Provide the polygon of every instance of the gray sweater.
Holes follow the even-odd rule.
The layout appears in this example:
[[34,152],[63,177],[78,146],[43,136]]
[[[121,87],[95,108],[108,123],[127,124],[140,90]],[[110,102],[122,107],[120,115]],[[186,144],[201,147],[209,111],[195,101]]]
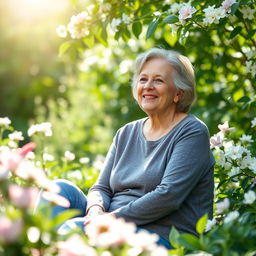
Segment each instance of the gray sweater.
[[195,226],[198,219],[207,212],[210,219],[212,215],[214,180],[213,182],[213,168],[215,162],[209,147],[209,134],[206,125],[201,121],[192,115],[188,115],[174,127],[171,131],[156,141],[150,141],[146,140],[142,132],[143,123],[146,119],[141,119],[130,123],[119,129],[115,137],[107,155],[104,166],[97,181],[90,190],[88,194],[88,202],[87,209],[96,204],[102,206],[106,212],[110,212],[115,211],[115,215],[124,219],[129,222],[134,222],[137,226],[156,233],[167,240],[172,226],[174,226],[181,232],[188,232],[196,235]]

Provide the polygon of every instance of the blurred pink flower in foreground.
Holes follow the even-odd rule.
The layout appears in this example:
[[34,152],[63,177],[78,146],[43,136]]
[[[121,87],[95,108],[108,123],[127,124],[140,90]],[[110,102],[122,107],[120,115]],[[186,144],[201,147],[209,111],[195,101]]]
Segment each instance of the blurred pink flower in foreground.
[[77,234],[74,234],[65,241],[59,241],[57,244],[58,250],[59,248],[58,256],[97,256],[97,254],[95,250],[91,247],[85,244],[84,240]]
[[220,132],[214,135],[210,138],[210,144],[212,148],[216,147],[221,146],[224,138],[224,136],[222,132]]
[[222,124],[219,124],[218,127],[219,130],[225,132],[225,131],[229,131],[235,129],[233,127],[229,127],[229,125],[228,121],[226,121]]
[[65,198],[55,193],[47,191],[43,191],[42,193],[42,197],[48,201],[60,206],[67,208],[70,207],[70,202]]
[[11,184],[13,185],[10,185],[8,190],[10,199],[15,206],[22,208],[33,208],[35,205],[36,199],[38,195],[39,190],[35,187],[31,187],[23,188],[16,184]]
[[89,243],[93,246],[104,246],[102,247],[115,246],[120,245],[126,243],[130,236],[134,235],[136,228],[135,224],[131,223],[127,223],[122,219],[118,219],[113,216],[109,214],[104,214],[99,216],[93,217],[90,221],[85,227],[85,231],[89,238]]
[[27,153],[31,151],[35,148],[35,143],[31,142],[23,146],[22,148],[12,151],[10,149],[6,149],[6,150],[0,152],[0,173],[2,173],[5,171],[15,171],[23,160]]
[[20,234],[22,230],[22,226],[23,226],[22,220],[17,220],[13,221],[7,217],[5,216],[0,216],[0,241],[6,243],[10,243],[16,241]]

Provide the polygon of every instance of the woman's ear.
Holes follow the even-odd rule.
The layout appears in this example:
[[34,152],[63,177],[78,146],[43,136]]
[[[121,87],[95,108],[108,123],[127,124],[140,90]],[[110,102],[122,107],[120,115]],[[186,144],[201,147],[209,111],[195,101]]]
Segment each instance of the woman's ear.
[[184,94],[184,90],[180,89],[179,89],[175,97],[174,98],[174,103],[178,103]]

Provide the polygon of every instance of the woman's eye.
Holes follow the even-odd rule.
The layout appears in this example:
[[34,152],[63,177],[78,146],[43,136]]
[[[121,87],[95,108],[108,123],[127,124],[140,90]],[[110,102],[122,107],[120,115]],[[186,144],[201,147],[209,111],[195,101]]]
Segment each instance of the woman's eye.
[[148,80],[145,78],[140,78],[139,81],[142,82],[146,82]]
[[158,83],[163,83],[163,80],[161,79],[156,79],[154,80]]

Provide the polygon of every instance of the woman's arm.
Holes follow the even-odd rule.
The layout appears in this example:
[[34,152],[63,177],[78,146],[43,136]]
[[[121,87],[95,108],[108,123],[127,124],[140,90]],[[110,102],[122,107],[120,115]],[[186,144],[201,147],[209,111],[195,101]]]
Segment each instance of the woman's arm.
[[115,137],[114,140],[109,150],[105,160],[103,168],[96,182],[91,188],[87,196],[87,205],[86,214],[94,213],[98,211],[98,212],[102,212],[109,211],[108,210],[112,196],[112,192],[109,185],[109,180],[114,161],[116,149],[115,142]]
[[[121,217],[128,221],[133,222],[138,225],[143,225],[152,222],[165,216],[178,209],[186,198],[195,187],[200,179],[210,168],[213,164],[212,158],[210,158],[209,139],[207,131],[198,129],[189,132],[176,143],[170,159],[168,163],[163,177],[160,184],[151,192],[148,193],[136,200],[131,202],[125,206],[120,208],[113,212],[117,217]],[[209,188],[209,194],[211,192]]]

